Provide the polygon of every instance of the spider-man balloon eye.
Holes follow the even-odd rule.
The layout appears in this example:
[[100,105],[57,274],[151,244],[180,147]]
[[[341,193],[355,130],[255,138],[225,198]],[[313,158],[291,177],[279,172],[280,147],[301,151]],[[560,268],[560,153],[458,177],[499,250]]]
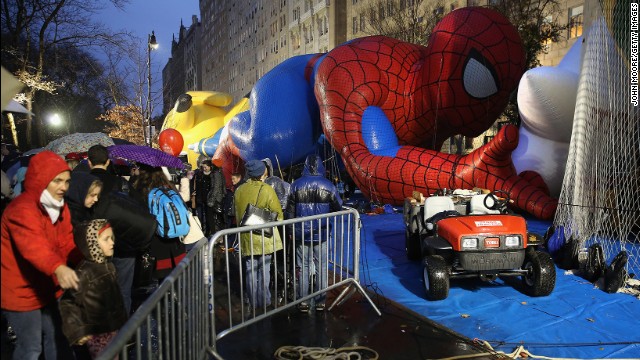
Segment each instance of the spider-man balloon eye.
[[463,72],[463,82],[465,91],[473,98],[482,99],[498,93],[498,79],[494,68],[489,61],[476,50],[472,49],[464,65]]

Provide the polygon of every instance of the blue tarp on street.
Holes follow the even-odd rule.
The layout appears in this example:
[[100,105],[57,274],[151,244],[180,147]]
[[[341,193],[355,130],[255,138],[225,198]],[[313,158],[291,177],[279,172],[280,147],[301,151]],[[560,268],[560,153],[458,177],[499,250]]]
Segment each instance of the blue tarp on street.
[[[580,277],[557,268],[556,288],[548,297],[531,297],[520,291],[520,278],[486,282],[476,279],[452,280],[448,299],[433,302],[426,300],[423,284],[421,263],[407,260],[404,249],[405,231],[401,213],[380,215],[362,215],[363,230],[361,282],[369,288],[378,290],[384,296],[464,336],[488,341],[497,350],[509,353],[522,344],[531,354],[539,356],[592,359],[597,358],[640,358],[640,300],[630,295],[621,293],[611,294],[606,293]],[[529,231],[543,235],[550,223],[527,218]]]

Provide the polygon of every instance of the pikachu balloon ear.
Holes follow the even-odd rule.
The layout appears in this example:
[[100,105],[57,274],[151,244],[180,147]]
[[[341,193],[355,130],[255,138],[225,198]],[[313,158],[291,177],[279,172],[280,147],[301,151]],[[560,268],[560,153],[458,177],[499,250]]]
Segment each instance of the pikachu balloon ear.
[[231,104],[231,103],[233,99],[231,95],[227,93],[221,92],[211,92],[209,93],[213,93],[205,98],[204,98],[203,102],[209,105],[217,107],[225,107]]

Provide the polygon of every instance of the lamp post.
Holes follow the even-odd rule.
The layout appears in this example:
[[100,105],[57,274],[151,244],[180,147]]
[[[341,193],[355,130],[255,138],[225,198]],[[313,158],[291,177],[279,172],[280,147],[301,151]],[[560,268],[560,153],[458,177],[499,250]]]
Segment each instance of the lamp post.
[[158,43],[157,43],[154,31],[148,36],[147,52],[148,58],[147,57],[148,75],[148,87],[147,110],[147,130],[148,138],[146,135],[145,138],[146,145],[151,146],[151,132],[152,128],[151,121],[151,113],[152,109],[151,104],[151,88],[152,84],[151,71],[151,51],[158,48]]

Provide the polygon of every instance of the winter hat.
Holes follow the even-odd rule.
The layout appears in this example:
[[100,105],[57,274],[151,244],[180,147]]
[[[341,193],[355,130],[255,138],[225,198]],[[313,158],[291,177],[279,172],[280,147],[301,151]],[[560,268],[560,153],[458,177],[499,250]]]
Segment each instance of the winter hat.
[[66,197],[75,203],[84,205],[84,202],[92,183],[97,180],[101,180],[97,176],[84,172],[72,172],[71,175],[70,185],[66,194]]
[[246,162],[245,167],[247,172],[247,176],[251,178],[258,178],[262,176],[264,174],[266,167],[263,161],[257,160],[253,160]]
[[77,246],[87,261],[98,263],[105,263],[107,259],[99,245],[98,240],[99,234],[110,225],[106,219],[95,219],[90,221],[81,223],[74,227],[74,240]]
[[45,150],[33,156],[30,161],[25,176],[24,187],[24,191],[32,192],[39,197],[43,190],[45,190],[50,182],[59,174],[65,171],[71,171],[65,160],[60,156],[48,150]]

